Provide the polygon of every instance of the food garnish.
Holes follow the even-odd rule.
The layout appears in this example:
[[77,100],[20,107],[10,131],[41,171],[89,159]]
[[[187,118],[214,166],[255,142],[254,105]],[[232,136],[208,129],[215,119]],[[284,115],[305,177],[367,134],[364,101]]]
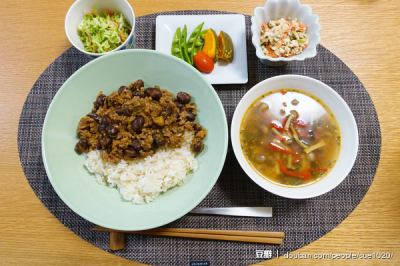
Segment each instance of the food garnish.
[[232,62],[234,57],[234,54],[233,43],[230,36],[225,32],[221,31],[219,35],[218,34],[219,46],[219,53],[218,58],[228,62]]
[[200,51],[201,52],[196,53],[196,54],[194,57],[194,63],[197,68],[201,71],[206,73],[210,73],[213,71],[214,67],[214,63],[210,57],[206,54],[205,53]]
[[295,56],[299,54],[307,47],[309,43],[309,39],[307,33],[307,26],[295,19],[290,22],[282,18],[279,20],[270,20],[266,26],[263,22],[262,25],[260,43],[261,43],[261,47],[265,55],[276,58],[281,57],[290,57]]
[[[218,37],[213,29],[201,30],[205,22],[201,22],[193,31],[187,40],[187,29],[185,24],[182,30],[182,32],[180,27],[176,29],[173,39],[171,49],[171,54],[183,60],[191,65],[196,66],[198,70],[209,74],[215,67],[211,66],[208,59],[210,58],[213,64],[221,59],[227,62],[232,62],[234,58],[234,49],[231,37],[225,32],[221,31]],[[200,51],[203,54],[199,54],[195,60],[196,56]]]
[[112,51],[121,45],[128,37],[131,31],[131,27],[122,14],[114,13],[114,14],[107,10],[101,13],[101,15],[97,13],[95,8],[93,8],[93,12],[85,14],[84,18],[77,28],[78,35],[84,46],[84,51],[95,53],[102,53]]
[[204,22],[197,26],[191,34],[188,40],[187,37],[187,28],[185,24],[183,29],[177,28],[177,29],[174,35],[171,50],[171,54],[183,60],[193,66],[193,58],[196,53],[201,49],[205,41],[201,38],[205,35],[203,35],[202,29]]
[[183,55],[181,47],[182,47],[181,42],[182,40],[181,35],[182,37],[181,29],[182,28],[178,27],[174,35],[171,50],[171,54],[181,59],[183,59]]
[[204,35],[205,42],[203,46],[202,51],[203,52],[209,56],[214,62],[217,62],[218,61],[219,49],[219,42],[218,37],[214,30],[213,29],[209,29],[209,31]]
[[[193,65],[193,59],[195,55],[194,51],[195,51],[196,40],[197,40],[200,35],[204,22],[203,22],[195,28],[189,37],[188,41],[187,42],[187,49],[189,57],[189,59]],[[200,42],[199,45],[202,45]]]

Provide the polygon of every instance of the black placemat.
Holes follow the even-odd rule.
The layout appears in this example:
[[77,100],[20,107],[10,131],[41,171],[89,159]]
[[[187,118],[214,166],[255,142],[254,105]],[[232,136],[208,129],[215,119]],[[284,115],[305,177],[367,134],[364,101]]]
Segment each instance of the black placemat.
[[[273,76],[285,74],[297,74],[313,77],[329,85],[340,94],[347,103],[355,116],[359,132],[359,149],[357,159],[352,170],[345,180],[334,190],[320,197],[304,200],[293,200],[279,197],[265,191],[248,178],[237,162],[231,146],[229,146],[227,158],[220,178],[208,196],[200,203],[201,207],[255,206],[271,206],[274,210],[274,218],[254,218],[187,215],[165,227],[248,230],[285,231],[286,237],[283,244],[279,246],[261,244],[190,239],[131,234],[126,237],[126,249],[114,252],[109,249],[108,233],[90,231],[94,225],[79,216],[66,206],[53,189],[46,175],[41,154],[41,133],[45,115],[53,97],[64,82],[77,70],[89,61],[87,57],[74,48],[70,48],[59,57],[46,69],[35,83],[26,100],[20,117],[18,135],[18,145],[21,163],[28,181],[37,196],[51,213],[62,223],[86,241],[106,251],[131,260],[154,265],[189,265],[190,261],[202,260],[211,262],[211,265],[248,265],[266,260],[269,255],[268,250],[272,250],[272,258],[302,247],[320,238],[341,223],[354,209],[360,202],[371,185],[379,162],[381,143],[380,127],[375,108],[365,88],[351,70],[338,58],[322,46],[318,46],[318,54],[315,58],[300,62],[292,62],[282,67],[268,67],[260,63],[255,54],[255,50],[251,42],[250,17],[246,15],[247,49],[249,80],[247,84],[228,85],[218,85],[214,86],[221,100],[230,124],[236,106],[246,91],[259,82]],[[137,34],[136,48],[155,49],[155,20],[158,15],[183,15],[228,14],[224,12],[210,11],[180,11],[147,15],[136,19]]]

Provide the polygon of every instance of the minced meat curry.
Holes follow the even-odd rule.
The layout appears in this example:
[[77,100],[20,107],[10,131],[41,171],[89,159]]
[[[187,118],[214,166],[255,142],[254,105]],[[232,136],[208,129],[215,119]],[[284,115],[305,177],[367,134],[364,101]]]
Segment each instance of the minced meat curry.
[[191,148],[196,153],[200,153],[204,147],[202,140],[208,132],[199,124],[194,122],[197,112],[196,104],[191,101],[191,96],[184,92],[178,92],[176,99],[172,93],[158,87],[150,88],[144,88],[144,82],[139,79],[128,86],[122,86],[116,91],[107,96],[100,92],[95,102],[92,111],[80,120],[77,132],[81,138],[74,148],[78,154],[96,149],[101,151],[103,161],[118,162],[122,159],[127,160],[138,157],[146,157],[154,154],[159,147],[166,146],[172,148],[180,147],[186,130],[193,133]]

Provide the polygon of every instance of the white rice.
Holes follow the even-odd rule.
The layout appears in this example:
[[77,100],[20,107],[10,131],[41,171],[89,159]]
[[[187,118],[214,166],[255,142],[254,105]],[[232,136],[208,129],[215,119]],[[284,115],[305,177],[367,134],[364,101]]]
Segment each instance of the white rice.
[[180,186],[184,183],[187,173],[197,168],[197,162],[190,148],[191,135],[186,132],[181,148],[168,148],[162,147],[158,149],[154,156],[150,156],[127,162],[122,160],[119,164],[111,163],[103,163],[99,151],[95,150],[88,153],[84,164],[90,172],[95,174],[96,180],[99,184],[106,184],[110,187],[117,187],[123,198],[130,201],[134,204],[148,203],[156,199],[161,192],[166,192],[168,189],[177,185]]

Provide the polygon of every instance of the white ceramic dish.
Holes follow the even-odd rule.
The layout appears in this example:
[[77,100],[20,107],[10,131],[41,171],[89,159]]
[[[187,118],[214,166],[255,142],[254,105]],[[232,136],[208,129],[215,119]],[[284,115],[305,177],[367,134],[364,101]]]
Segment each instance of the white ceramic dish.
[[[93,59],[106,54],[120,50],[130,49],[134,47],[135,41],[135,17],[134,12],[132,8],[129,3],[125,0],[78,0],[73,3],[67,13],[65,21],[65,28],[66,34],[69,40],[73,46],[83,53],[89,57]],[[85,51],[82,43],[77,33],[77,28],[84,18],[84,12],[89,13],[93,11],[93,7],[95,7],[98,13],[105,10],[115,11],[122,14],[127,20],[132,27],[132,31],[125,42],[115,49],[109,52],[103,53],[93,53]]]
[[[358,149],[358,132],[356,122],[350,109],[342,98],[331,88],[325,84],[317,80],[305,76],[293,75],[282,75],[265,80],[257,84],[246,93],[239,103],[236,109],[232,120],[231,131],[231,140],[234,152],[241,166],[246,173],[253,181],[266,190],[277,195],[282,196],[287,198],[302,199],[315,197],[323,194],[333,189],[344,180],[352,168],[356,158]],[[321,180],[311,185],[296,188],[280,186],[265,179],[258,174],[249,164],[245,158],[241,149],[239,135],[242,119],[249,106],[260,96],[270,91],[284,88],[290,88],[302,90],[315,96],[325,103],[335,116],[339,125],[341,136],[341,147],[339,157],[333,169]]]
[[224,61],[220,60],[216,63],[213,71],[210,74],[202,73],[205,78],[212,84],[242,84],[247,83],[248,79],[247,60],[246,38],[245,19],[244,15],[235,14],[233,15],[189,15],[175,16],[171,15],[165,16],[158,16],[156,19],[156,50],[164,53],[171,54],[171,48],[173,36],[178,27],[183,28],[186,23],[188,35],[201,23],[204,22],[203,30],[213,28],[218,35],[221,30],[229,34],[234,45],[234,59],[232,63],[228,63]]
[[[256,50],[256,54],[262,63],[267,65],[274,66],[284,65],[290,61],[294,61],[298,60],[301,61],[310,58],[315,57],[317,53],[316,48],[319,43],[320,43],[321,39],[320,35],[321,27],[318,22],[319,18],[318,16],[312,13],[311,7],[305,5],[301,5],[299,0],[268,0],[264,6],[255,8],[254,15],[251,19],[252,23],[251,27],[252,37],[252,42]],[[280,58],[273,58],[265,55],[262,50],[260,43],[261,23],[267,24],[271,20],[279,20],[281,17],[286,19],[289,17],[292,19],[296,18],[308,27],[309,46],[300,54],[289,58],[278,57]]]

